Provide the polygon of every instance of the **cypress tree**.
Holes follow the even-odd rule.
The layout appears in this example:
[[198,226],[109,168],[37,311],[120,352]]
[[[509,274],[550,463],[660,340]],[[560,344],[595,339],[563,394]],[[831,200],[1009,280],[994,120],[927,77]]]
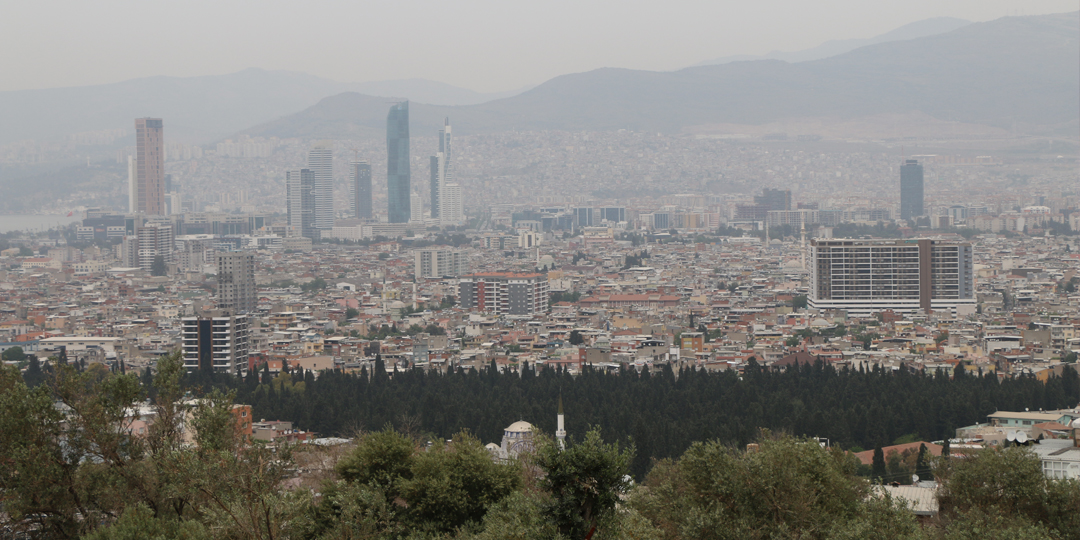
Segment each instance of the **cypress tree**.
[[879,480],[883,479],[887,474],[886,463],[882,448],[879,444],[874,450],[872,464],[872,476]]

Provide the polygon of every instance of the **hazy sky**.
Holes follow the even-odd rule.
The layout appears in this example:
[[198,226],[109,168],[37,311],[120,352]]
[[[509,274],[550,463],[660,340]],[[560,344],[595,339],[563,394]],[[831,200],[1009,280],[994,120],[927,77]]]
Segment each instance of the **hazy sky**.
[[481,91],[501,91],[539,83],[557,75],[606,67],[671,70],[720,56],[806,49],[827,40],[870,37],[918,20],[946,15],[980,22],[1008,15],[1028,15],[1078,10],[1078,0],[724,0],[544,0],[527,2],[507,0],[312,0],[210,1],[35,0],[5,2],[0,23],[0,90],[89,85],[155,75],[190,76],[228,73],[251,67],[300,71],[341,81],[367,81],[408,78],[427,78]]

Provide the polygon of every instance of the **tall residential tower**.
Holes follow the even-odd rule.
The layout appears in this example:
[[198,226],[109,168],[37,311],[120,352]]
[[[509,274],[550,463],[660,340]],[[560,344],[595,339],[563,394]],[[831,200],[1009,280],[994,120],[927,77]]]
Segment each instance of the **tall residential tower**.
[[387,139],[388,161],[387,177],[388,199],[388,222],[393,223],[407,223],[411,217],[411,191],[410,152],[408,100],[391,106],[387,119]]
[[313,173],[314,215],[314,228],[321,230],[328,230],[333,228],[334,220],[332,159],[332,143],[324,140],[308,151],[308,169]]
[[133,186],[136,194],[131,198],[135,203],[135,212],[151,215],[165,215],[164,156],[163,123],[161,118],[139,118],[135,120],[136,136],[135,175]]
[[288,225],[301,236],[315,240],[320,239],[320,233],[315,227],[315,212],[316,208],[315,189],[315,180],[314,173],[309,169],[286,170],[287,212]]

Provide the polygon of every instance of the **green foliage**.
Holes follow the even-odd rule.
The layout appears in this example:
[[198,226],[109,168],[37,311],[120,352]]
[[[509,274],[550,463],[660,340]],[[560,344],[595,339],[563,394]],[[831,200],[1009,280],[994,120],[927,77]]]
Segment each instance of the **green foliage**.
[[568,343],[571,345],[579,345],[584,343],[584,338],[580,332],[576,330],[572,330],[568,337]]
[[0,357],[3,361],[18,362],[23,361],[27,356],[22,348],[23,347],[16,346],[4,350]]
[[181,402],[183,365],[178,352],[158,360],[158,373],[153,379],[153,422],[146,430],[131,413],[142,407],[143,385],[137,376],[112,373],[97,364],[78,372],[73,365],[58,364],[48,382],[30,390],[10,367],[0,369],[0,429],[20,436],[0,438],[0,485],[6,510],[17,527],[29,527],[48,532],[49,537],[71,538],[94,533],[97,538],[160,537],[203,538],[205,531],[214,530],[214,538],[267,538],[284,528],[303,498],[278,492],[277,486],[292,458],[289,448],[278,448],[275,454],[255,446],[240,453],[228,395],[214,393],[193,410],[190,422],[198,447],[181,445],[181,431],[186,410]]
[[796,310],[802,310],[807,308],[808,304],[807,295],[798,295],[793,298],[792,303],[792,308]]
[[647,477],[642,489],[635,491],[629,505],[663,531],[665,538],[721,539],[810,538],[916,538],[918,527],[913,518],[890,501],[869,498],[869,483],[855,475],[857,460],[843,451],[822,449],[816,441],[790,437],[772,438],[767,435],[759,441],[757,450],[744,451],[714,441],[694,444],[679,460],[659,463]]
[[581,296],[580,292],[568,292],[556,291],[549,294],[549,305],[554,305],[560,302],[565,302],[576,303],[580,300]]
[[166,263],[162,255],[156,255],[153,259],[151,266],[151,275],[158,277],[167,275],[167,268]]
[[571,538],[583,538],[601,522],[612,518],[619,498],[629,489],[629,465],[633,459],[634,449],[632,445],[621,449],[616,444],[604,444],[598,429],[594,428],[589,431],[580,443],[568,437],[565,450],[561,450],[553,439],[545,438],[539,444],[535,456],[536,464],[546,473],[540,481],[540,486],[553,497],[546,506],[546,512],[555,520],[559,532]]
[[326,289],[327,287],[327,283],[322,277],[316,278],[307,283],[301,285],[301,290],[304,292],[314,292]]
[[351,319],[356,318],[360,314],[359,310],[358,310],[354,308],[347,308],[345,312],[345,318],[347,319]]
[[407,516],[409,521],[416,529],[428,529],[441,532],[448,532],[467,525],[480,523],[491,505],[507,497],[521,485],[522,477],[518,466],[495,463],[490,453],[479,440],[464,431],[456,435],[450,444],[437,444],[423,452],[418,452],[412,462],[412,479],[403,483],[402,498],[408,503]]
[[336,470],[340,477],[349,482],[366,485],[383,491],[390,497],[399,496],[403,483],[412,478],[412,462],[415,451],[415,442],[388,427],[381,431],[365,434],[356,448],[336,465]]
[[1039,523],[1052,530],[1051,538],[1067,538],[1080,530],[1080,514],[1076,510],[1080,505],[1080,481],[1048,479],[1042,472],[1040,460],[1026,447],[1013,446],[1005,449],[987,449],[965,459],[942,460],[934,472],[940,483],[938,494],[942,515],[945,519],[980,527],[979,522],[984,514],[1002,516],[1016,522],[1012,525],[1023,531]]

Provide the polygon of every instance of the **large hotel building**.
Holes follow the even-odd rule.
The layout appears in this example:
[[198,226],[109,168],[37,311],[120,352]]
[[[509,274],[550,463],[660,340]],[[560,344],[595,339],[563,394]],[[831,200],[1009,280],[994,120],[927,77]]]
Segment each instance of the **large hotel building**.
[[816,239],[811,241],[810,249],[812,265],[808,304],[810,308],[847,310],[850,315],[866,315],[887,310],[906,313],[922,310],[926,313],[936,310],[964,311],[976,307],[971,243],[936,239],[882,240],[830,239]]

